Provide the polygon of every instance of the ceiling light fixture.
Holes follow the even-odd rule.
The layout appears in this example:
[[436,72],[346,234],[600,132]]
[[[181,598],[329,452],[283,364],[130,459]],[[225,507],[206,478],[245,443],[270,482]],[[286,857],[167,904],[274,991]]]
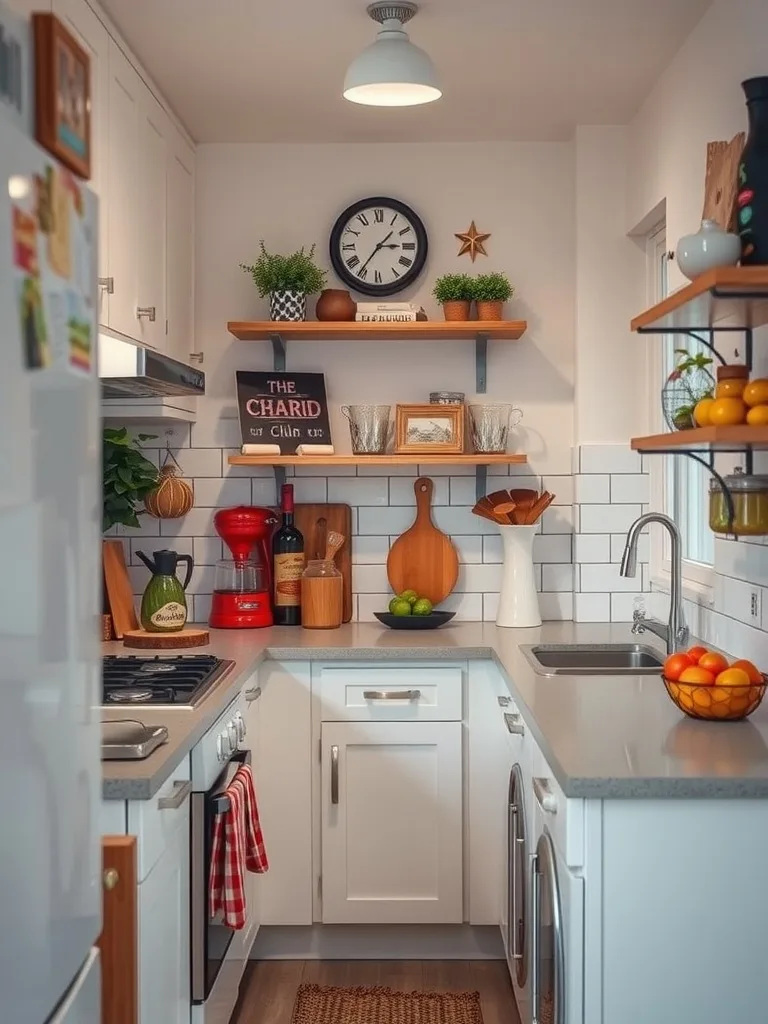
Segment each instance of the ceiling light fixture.
[[376,0],[367,7],[367,14],[381,26],[373,43],[360,53],[350,66],[345,77],[343,94],[346,99],[356,103],[375,106],[411,106],[431,102],[441,97],[442,93],[438,83],[435,68],[428,54],[411,42],[403,27],[418,11],[418,4],[409,0]]

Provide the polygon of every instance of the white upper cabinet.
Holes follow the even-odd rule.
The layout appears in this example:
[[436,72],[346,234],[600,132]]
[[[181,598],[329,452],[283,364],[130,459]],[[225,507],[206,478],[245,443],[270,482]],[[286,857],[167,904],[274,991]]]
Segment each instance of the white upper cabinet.
[[167,187],[166,286],[167,354],[187,363],[193,346],[194,314],[194,228],[195,206],[195,152],[180,132],[171,124],[168,151]]
[[157,349],[164,350],[166,346],[166,195],[166,184],[170,122],[167,114],[142,81],[138,106],[139,116],[138,139],[139,172],[138,179],[139,193],[134,215],[139,226],[137,252],[138,262],[136,269],[138,280],[136,318],[137,324],[135,338]]

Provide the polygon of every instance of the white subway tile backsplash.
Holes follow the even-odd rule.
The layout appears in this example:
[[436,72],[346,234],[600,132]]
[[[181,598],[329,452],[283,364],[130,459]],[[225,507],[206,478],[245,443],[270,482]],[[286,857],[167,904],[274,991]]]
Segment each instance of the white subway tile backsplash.
[[222,474],[222,461],[220,449],[212,448],[186,448],[175,450],[174,454],[180,465],[185,479],[205,477],[220,478]]
[[388,588],[376,594],[370,594],[362,593],[357,596],[357,613],[359,621],[375,621],[374,612],[383,612],[387,611],[389,602],[393,596],[391,590]]
[[715,564],[717,572],[727,576],[744,580],[756,584],[766,585],[768,581],[768,547],[761,545],[750,545],[737,541],[715,538]]
[[[476,500],[475,487],[475,481],[474,477],[460,476],[453,476],[449,478],[450,484],[450,504],[455,505],[474,505]],[[435,504],[443,504],[435,498],[433,500]]]
[[473,514],[469,506],[438,506],[433,509],[433,518],[439,529],[450,535],[489,534],[498,531],[496,524]]
[[440,609],[446,611],[453,611],[457,614],[454,621],[482,621],[482,615],[483,595],[479,593],[464,593],[454,592],[444,601],[439,604]]
[[482,563],[459,565],[459,575],[455,590],[460,593],[487,592],[498,592],[501,584],[501,565],[497,564]]
[[573,573],[573,566],[565,564],[546,564],[542,566],[542,580],[541,589],[545,592],[573,592],[573,586],[574,582]]
[[357,533],[364,535],[398,535],[405,531],[413,524],[414,516],[413,510],[407,507],[391,507],[362,506],[357,509],[358,518]]
[[595,593],[576,593],[573,595],[574,601],[574,621],[581,622],[605,622],[610,621],[610,593],[601,594]]
[[[281,497],[278,490],[276,481],[274,477],[268,478],[256,477],[251,482],[251,497],[250,501],[254,506],[267,507],[279,506]],[[296,484],[296,480],[292,478],[289,482]]]
[[488,593],[483,595],[483,621],[493,622],[496,620],[500,595],[499,593]]
[[543,514],[541,518],[541,528],[543,534],[572,534],[574,530],[574,510],[572,505],[562,506],[551,505]]
[[610,500],[612,504],[623,503],[648,503],[650,499],[650,476],[642,474],[612,474],[610,478]]
[[[651,538],[647,529],[640,534],[637,543],[637,559],[639,563],[646,563],[650,562],[650,556]],[[621,562],[626,543],[626,533],[611,534],[611,556],[610,560],[613,562]]]
[[[326,476],[330,478],[335,477],[356,477],[356,465],[330,465],[323,468]],[[318,470],[318,466],[294,466],[294,472],[296,476],[317,476]]]
[[385,477],[347,478],[338,478],[328,477],[328,501],[360,506],[377,506],[384,507],[389,504],[389,478]]
[[555,495],[553,506],[568,505],[572,505],[574,498],[574,488],[573,477],[570,475],[546,475],[542,477],[542,489],[550,492]]
[[643,585],[640,574],[635,578],[620,577],[618,565],[612,563],[601,563],[597,564],[580,564],[580,592],[585,593],[612,592],[641,592]]
[[632,622],[635,609],[639,607],[643,600],[642,595],[627,593],[611,593],[611,622]]
[[[214,565],[216,561],[224,557],[224,547],[220,538],[216,537],[195,537],[193,544],[194,544],[193,555],[196,565]],[[176,545],[187,539],[183,538],[177,538]],[[226,557],[231,557],[231,554],[227,548],[226,553]]]
[[[235,448],[225,448],[220,450],[221,468],[221,475],[227,477],[246,477],[250,478],[259,477],[266,477],[274,479],[274,469],[270,466],[231,466],[228,461],[229,457],[240,454],[240,447]],[[288,467],[287,473],[288,477],[293,475],[292,467]]]
[[611,536],[607,534],[585,534],[579,533],[574,536],[574,563],[581,563],[587,562],[591,563],[606,562],[611,561]]
[[238,420],[220,417],[213,419],[203,419],[191,425],[191,445],[196,448],[230,448],[240,450],[242,443],[242,437]]
[[487,563],[500,563],[503,559],[503,552],[501,538],[498,534],[492,535],[482,537],[483,553],[483,561]]
[[584,504],[579,506],[580,514],[579,533],[589,534],[596,533],[600,534],[626,532],[634,521],[641,515],[642,509],[640,505],[616,505]]
[[194,612],[194,621],[197,623],[207,623],[210,617],[212,595],[206,594],[198,594],[193,596],[192,601],[192,608],[187,610]]
[[187,594],[212,594],[214,589],[215,569],[213,566],[202,565],[195,565],[193,570],[191,579],[187,589]]
[[561,621],[573,619],[573,606],[574,596],[572,592],[541,592],[539,596],[539,607],[541,616],[544,621],[550,621],[554,620]]
[[390,541],[388,536],[361,536],[354,539],[352,546],[352,562],[359,565],[374,564],[385,564],[389,553]]
[[391,597],[385,564],[354,564],[352,568],[352,588],[354,593],[385,593],[389,588]]
[[606,474],[591,474],[575,476],[574,485],[574,502],[581,504],[608,504],[610,499],[610,476]]
[[483,538],[478,536],[462,535],[455,535],[450,538],[457,551],[460,563],[478,563],[483,561],[482,552]]
[[160,534],[165,537],[210,537],[217,536],[213,523],[213,517],[216,509],[204,507],[194,507],[185,516],[178,519],[160,520]]
[[319,476],[317,477],[295,477],[292,482],[294,487],[294,498],[296,503],[325,503],[327,500],[327,478]]
[[[389,480],[389,504],[393,506],[410,506],[415,508],[415,490],[416,476],[412,475],[408,477],[396,477]],[[441,477],[433,480],[433,488],[432,505],[449,505],[449,477]],[[354,503],[359,505],[365,503],[356,498]]]
[[251,481],[245,478],[227,479],[213,479],[201,478],[194,481],[195,503],[196,508],[217,508],[251,504]]
[[573,538],[571,534],[542,534],[534,536],[533,555],[534,562],[547,563],[572,563],[572,542]]
[[418,466],[418,475],[432,478],[444,476],[471,476],[474,481],[475,473],[475,467],[470,465],[453,465],[446,463],[447,464],[423,465]]
[[628,445],[585,445],[581,446],[580,461],[580,472],[587,474],[614,474],[633,474],[642,472],[642,463],[639,453],[632,451]]

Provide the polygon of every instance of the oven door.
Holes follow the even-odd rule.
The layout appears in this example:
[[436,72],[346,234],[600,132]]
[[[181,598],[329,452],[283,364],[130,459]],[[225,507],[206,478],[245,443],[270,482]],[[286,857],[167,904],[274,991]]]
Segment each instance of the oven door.
[[194,792],[191,798],[191,992],[192,1002],[198,1004],[205,1002],[212,990],[237,932],[223,924],[220,912],[213,919],[210,914],[209,881],[214,822],[221,809],[219,799],[241,764],[251,764],[251,750],[238,750],[223,769],[213,786],[206,792]]

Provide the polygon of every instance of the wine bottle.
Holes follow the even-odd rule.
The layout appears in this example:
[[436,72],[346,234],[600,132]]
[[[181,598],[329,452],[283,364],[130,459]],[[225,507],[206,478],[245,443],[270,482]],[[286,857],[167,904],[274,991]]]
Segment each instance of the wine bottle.
[[273,593],[274,621],[276,625],[301,625],[300,593],[301,589],[301,579],[304,568],[304,539],[302,534],[294,524],[294,496],[292,484],[286,484],[282,486],[281,501],[281,525],[272,538],[273,568]]

